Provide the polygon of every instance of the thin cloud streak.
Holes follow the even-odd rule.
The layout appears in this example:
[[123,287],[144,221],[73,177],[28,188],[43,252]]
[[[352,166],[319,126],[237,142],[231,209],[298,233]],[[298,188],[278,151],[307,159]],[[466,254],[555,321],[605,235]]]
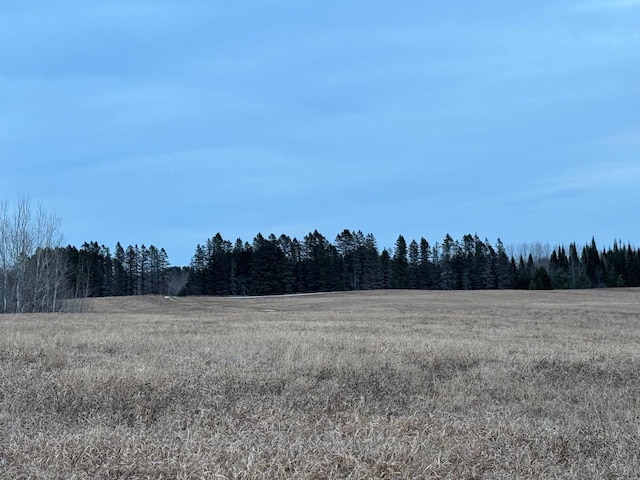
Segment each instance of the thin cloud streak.
[[593,11],[612,10],[625,9],[632,8],[640,6],[640,0],[614,0],[612,1],[605,1],[585,2],[578,4],[572,6],[572,10],[577,11]]

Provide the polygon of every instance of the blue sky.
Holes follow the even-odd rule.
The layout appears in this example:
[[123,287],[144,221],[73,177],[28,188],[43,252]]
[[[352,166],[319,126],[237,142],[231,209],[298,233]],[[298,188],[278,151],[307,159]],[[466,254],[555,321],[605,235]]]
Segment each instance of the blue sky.
[[94,240],[113,248],[116,242],[165,247],[174,266],[188,264],[196,246],[219,231],[226,239],[251,241],[258,232],[302,237],[316,228],[331,240],[345,228],[375,234],[380,247],[392,247],[398,235],[437,242],[449,233],[456,239],[469,232],[508,244],[539,241],[552,244],[589,241],[593,234],[602,247],[618,239],[640,244],[640,0],[429,2],[343,1],[339,2],[249,1],[62,1],[3,2],[0,13],[0,198],[11,202],[23,195],[42,203],[61,217],[65,241],[77,245]]

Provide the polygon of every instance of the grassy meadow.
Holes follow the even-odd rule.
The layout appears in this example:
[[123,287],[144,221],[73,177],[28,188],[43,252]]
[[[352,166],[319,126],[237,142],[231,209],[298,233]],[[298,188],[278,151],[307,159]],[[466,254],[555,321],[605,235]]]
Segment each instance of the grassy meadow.
[[130,479],[333,478],[448,478],[455,479],[492,478],[640,478],[640,289],[567,291],[487,291],[465,292],[393,291],[254,298],[111,298],[86,300],[83,313],[0,315],[0,478]]

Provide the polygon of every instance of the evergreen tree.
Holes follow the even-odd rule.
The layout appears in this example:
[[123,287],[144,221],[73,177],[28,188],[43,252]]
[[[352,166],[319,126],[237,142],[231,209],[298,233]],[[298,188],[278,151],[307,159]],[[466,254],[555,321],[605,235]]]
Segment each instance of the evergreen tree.
[[531,280],[533,276],[533,259],[530,253],[526,265],[522,256],[519,257],[519,261],[516,273],[516,278],[515,289],[529,289],[531,284]]
[[206,295],[227,295],[231,293],[230,282],[232,271],[232,244],[228,241],[224,240],[220,233],[218,233],[208,240],[205,247],[206,263],[205,271],[206,270],[204,287]]
[[125,273],[127,281],[127,295],[137,295],[140,293],[138,289],[139,284],[138,275],[139,247],[137,245],[129,245],[125,251]]
[[412,289],[416,289],[420,287],[420,251],[418,243],[413,239],[409,245],[408,252],[408,287]]
[[361,278],[361,265],[358,252],[359,246],[357,243],[356,236],[346,229],[336,236],[335,245],[338,253],[342,258],[344,282],[350,290],[357,290],[361,288],[360,280]]
[[207,263],[205,250],[199,243],[191,260],[189,278],[186,286],[185,287],[185,293],[188,295],[205,295],[206,271],[206,267]]
[[79,283],[75,289],[79,297],[99,297],[104,296],[105,263],[101,253],[101,249],[97,242],[84,242],[78,253],[78,267],[77,280]]
[[604,268],[601,262],[600,255],[598,251],[594,237],[592,237],[591,244],[583,248],[581,261],[584,266],[585,273],[590,283],[590,287],[600,287],[604,285]]
[[578,289],[587,288],[590,286],[590,282],[586,274],[585,264],[578,258],[577,248],[575,243],[571,243],[569,249],[569,287],[572,289]]
[[452,237],[448,233],[444,239],[441,247],[441,251],[439,255],[440,262],[439,263],[440,276],[439,287],[441,289],[448,290],[456,288],[456,283],[454,269],[454,253],[455,243]]
[[476,245],[476,240],[469,234],[463,236],[461,248],[456,249],[454,257],[456,259],[455,264],[459,265],[460,278],[459,287],[465,290],[476,289],[481,282],[476,270],[476,260],[475,255]]
[[552,288],[557,289],[564,289],[569,288],[570,284],[569,267],[569,261],[563,246],[558,246],[552,253],[549,260],[549,276],[550,274]]
[[406,241],[402,235],[400,235],[396,242],[394,254],[391,261],[391,275],[390,284],[391,288],[400,289],[404,289],[409,287],[409,278],[408,271],[409,267],[407,255],[408,251]]
[[100,251],[99,255],[103,264],[102,271],[103,271],[102,290],[102,295],[106,296],[110,296],[114,295],[114,276],[113,278],[114,271],[113,260],[109,248],[103,245],[100,247]]
[[167,279],[168,257],[164,248],[159,249],[153,245],[151,245],[148,250],[149,260],[149,271],[148,273],[149,293],[157,295],[158,294],[167,294]]
[[235,294],[244,296],[253,293],[251,280],[253,268],[253,248],[248,242],[243,244],[242,240],[239,238],[235,241],[233,252],[235,283]]
[[343,265],[341,259],[335,246],[328,242],[328,240],[316,230],[304,237],[302,252],[302,258],[303,274],[305,291],[325,291],[340,290],[344,289],[343,282]]
[[253,246],[253,257],[252,280],[254,293],[258,295],[271,295],[284,293],[284,285],[283,280],[286,258],[282,250],[278,247],[276,238],[272,235],[266,240],[259,232],[254,239]]
[[369,290],[374,289],[379,289],[383,288],[383,277],[382,264],[376,240],[372,233],[370,233],[365,236],[361,246],[358,249],[362,274],[360,282],[361,288]]
[[529,288],[532,290],[550,290],[552,287],[551,283],[551,279],[548,273],[544,267],[541,266],[536,269],[534,274],[530,282]]
[[127,281],[124,264],[125,264],[125,252],[119,241],[117,242],[114,253],[113,264],[113,294],[117,296],[127,295]]
[[433,264],[431,261],[431,249],[427,240],[423,236],[420,241],[419,254],[418,288],[425,289],[430,289],[434,288],[433,271]]
[[387,289],[391,288],[391,278],[392,274],[391,267],[391,257],[388,250],[384,249],[381,254],[380,261],[381,261],[382,281],[382,288]]
[[614,240],[613,247],[608,250],[603,257],[604,265],[605,271],[606,269],[607,286],[610,287],[624,286],[624,277],[625,259],[624,250],[619,248],[617,240]]
[[286,235],[282,234],[277,240],[277,244],[284,255],[285,259],[283,266],[283,283],[284,293],[289,294],[297,292],[298,281],[297,276],[297,263],[299,262],[300,252],[297,243],[294,243],[292,239]]
[[150,258],[149,252],[146,246],[143,243],[138,250],[137,275],[138,282],[137,291],[138,295],[146,295],[150,293],[149,270],[149,264]]
[[515,281],[514,269],[512,263],[507,254],[502,241],[498,238],[496,245],[496,288],[501,289],[509,289],[514,287]]
[[486,238],[485,241],[477,244],[481,246],[481,252],[478,256],[481,260],[478,268],[482,268],[481,279],[482,284],[481,288],[486,289],[494,289],[498,288],[497,273],[497,254]]
[[639,250],[634,250],[630,243],[628,243],[625,254],[625,270],[626,274],[625,281],[625,286],[630,287],[636,287],[640,286],[640,257]]

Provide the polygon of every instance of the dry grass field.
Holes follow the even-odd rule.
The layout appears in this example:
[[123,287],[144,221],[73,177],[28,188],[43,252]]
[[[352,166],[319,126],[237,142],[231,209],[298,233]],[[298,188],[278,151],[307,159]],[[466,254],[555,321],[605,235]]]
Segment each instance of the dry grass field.
[[0,317],[0,477],[81,479],[194,478],[456,478],[640,478],[640,289],[536,292],[492,291],[472,292],[368,292],[261,298],[112,298],[87,301],[85,312]]

